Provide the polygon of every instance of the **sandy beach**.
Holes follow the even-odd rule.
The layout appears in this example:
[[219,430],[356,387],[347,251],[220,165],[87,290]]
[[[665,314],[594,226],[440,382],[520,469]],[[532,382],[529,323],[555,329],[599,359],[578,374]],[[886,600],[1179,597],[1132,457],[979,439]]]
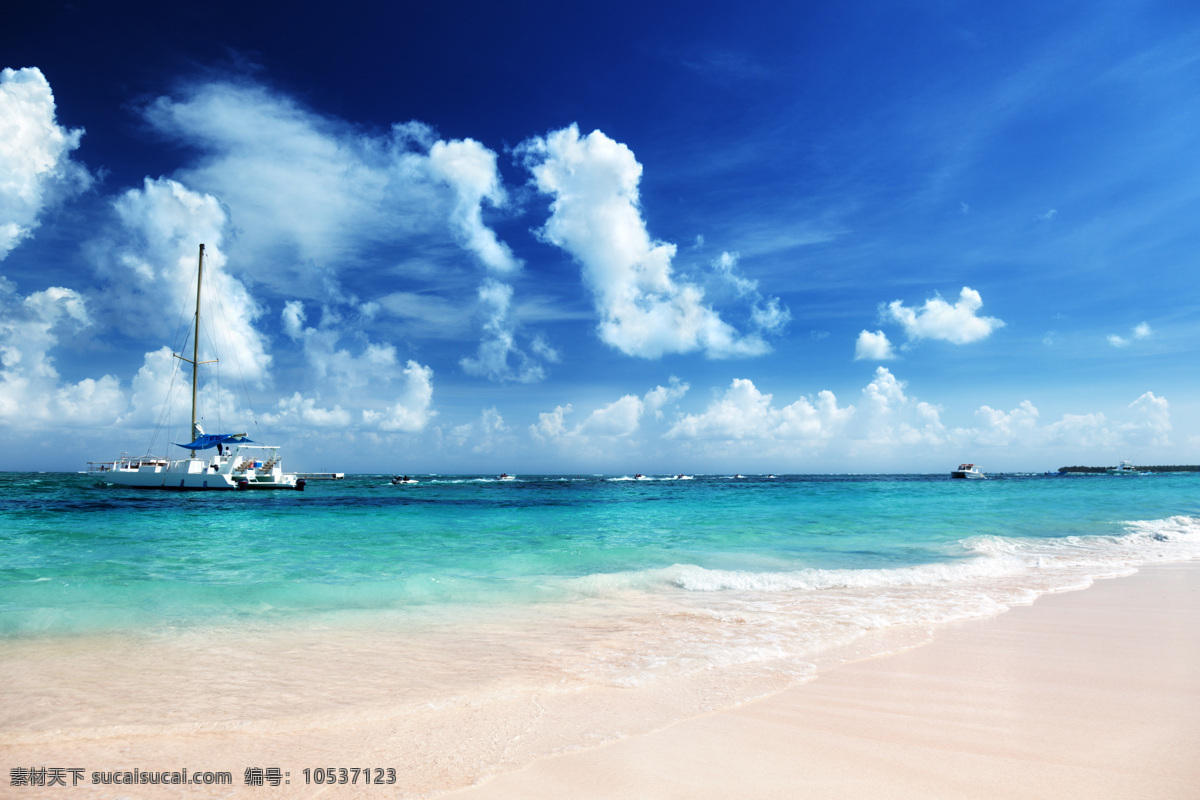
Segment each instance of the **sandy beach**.
[[[823,671],[817,679],[741,706],[682,721],[664,728],[524,764],[504,758],[496,776],[448,795],[460,800],[548,797],[567,798],[908,798],[1195,798],[1200,763],[1200,563],[1147,567],[1134,576],[1099,581],[1086,590],[1047,595],[999,616],[935,628],[932,644]],[[218,797],[368,797],[427,796],[455,788],[458,743],[481,735],[471,728],[470,708],[432,734],[417,721],[386,715],[323,715],[306,725],[112,726],[94,718],[70,724],[74,696],[82,716],[97,677],[84,671],[69,679],[57,674],[53,686],[63,725],[39,731],[0,728],[5,797],[35,790],[11,786],[13,767],[84,767],[81,785],[41,789],[81,797]],[[97,769],[174,769],[186,767],[231,770],[233,786],[91,786],[88,777]],[[305,786],[301,770],[323,764],[333,767],[393,764],[399,769],[395,785]],[[555,736],[556,714],[515,716],[508,730],[488,730],[498,754],[514,739]],[[283,767],[292,782],[275,787],[244,785],[244,768],[253,765]]]
[[1196,798],[1200,788],[1200,564],[1148,567],[1134,576],[1100,581],[1085,591],[1042,596],[1036,603],[987,620],[958,623],[936,631],[934,643],[907,652],[839,667],[806,684],[733,710],[686,721],[654,733],[588,752],[548,759],[453,796],[458,800],[525,798],[1071,798]]

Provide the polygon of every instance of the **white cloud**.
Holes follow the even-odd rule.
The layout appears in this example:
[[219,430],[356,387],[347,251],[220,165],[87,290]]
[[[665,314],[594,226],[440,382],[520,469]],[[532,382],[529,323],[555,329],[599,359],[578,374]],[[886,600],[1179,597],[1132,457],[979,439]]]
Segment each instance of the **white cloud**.
[[447,218],[451,193],[429,178],[425,156],[409,151],[421,138],[410,126],[396,129],[390,138],[365,135],[302,108],[290,98],[278,96],[261,87],[218,82],[195,85],[184,91],[180,99],[161,97],[145,109],[145,119],[159,131],[201,151],[200,159],[178,175],[183,181],[218,196],[227,204],[241,233],[239,241],[250,263],[276,263],[276,269],[261,278],[293,283],[313,266],[327,273],[363,243],[384,240],[398,231],[428,228]]
[[720,277],[731,284],[739,296],[757,293],[757,282],[743,277],[736,273],[736,267],[739,257],[738,253],[722,252],[712,263],[713,271]]
[[504,274],[515,272],[522,266],[507,245],[498,240],[494,232],[483,223],[481,205],[486,198],[493,206],[503,206],[506,200],[496,167],[496,154],[472,139],[436,142],[429,151],[431,173],[453,188],[456,198],[450,220],[467,248],[475,253],[489,270]]
[[974,437],[975,442],[982,445],[1003,446],[1018,442],[1029,442],[1036,429],[1039,416],[1038,409],[1029,401],[1025,399],[1018,408],[1009,412],[993,409],[985,404],[974,413],[980,424]]
[[873,332],[862,330],[858,337],[855,350],[855,360],[888,360],[896,358],[891,344],[883,330]]
[[903,326],[910,341],[927,338],[947,341],[956,344],[966,344],[981,340],[997,329],[1004,326],[1004,322],[996,318],[976,316],[976,312],[983,306],[979,292],[964,286],[957,303],[951,305],[939,296],[927,300],[921,308],[908,308],[899,300],[888,303],[885,315]]
[[[321,389],[315,397],[295,396],[279,403],[279,413],[272,421],[282,424],[307,416],[323,425],[350,427],[356,415],[342,410],[343,406],[362,409],[360,418],[367,427],[387,431],[417,432],[423,430],[436,412],[432,411],[432,370],[410,359],[401,370],[394,346],[370,341],[360,334],[355,352],[340,343],[348,335],[336,310],[326,308],[317,326],[303,327],[308,316],[301,301],[288,301],[282,312],[283,327],[288,336],[301,342],[313,384]],[[382,396],[392,398],[390,386],[401,384],[399,399],[383,411],[363,407]],[[318,402],[334,403],[333,408],[317,408]]]
[[409,360],[403,372],[404,385],[398,395],[395,403],[381,412],[363,410],[362,416],[364,423],[385,432],[399,432],[413,433],[423,431],[437,411],[431,410],[433,389],[433,372],[431,368],[420,365],[415,361]]
[[985,405],[975,411],[979,426],[968,431],[970,441],[984,446],[1009,447],[1036,452],[1055,447],[1076,454],[1088,450],[1097,451],[1097,457],[1111,456],[1112,451],[1130,447],[1168,446],[1171,425],[1168,400],[1147,391],[1126,407],[1133,414],[1125,418],[1111,419],[1102,412],[1078,413],[1064,413],[1060,419],[1047,425],[1039,425],[1040,412],[1028,399],[1010,412],[999,411]]
[[[510,285],[488,277],[478,290],[479,308],[484,317],[483,329],[484,333],[475,357],[465,357],[459,361],[466,374],[482,376],[495,381],[513,381],[521,383],[536,383],[546,376],[543,367],[516,345],[514,326],[509,314],[513,291]],[[549,355],[558,356],[538,339],[534,350],[544,358]]]
[[600,317],[599,333],[602,340],[629,355],[655,359],[665,354],[702,350],[710,357],[752,356],[768,352],[769,346],[756,334],[742,336],[705,303],[701,288],[674,277],[671,265],[676,245],[651,240],[641,214],[638,190],[642,168],[629,148],[597,131],[581,138],[575,125],[540,138],[529,139],[518,148],[540,191],[553,197],[550,216],[540,233],[545,240],[567,251],[578,261]]
[[[508,202],[496,167],[496,154],[473,139],[439,141],[432,128],[417,122],[394,125],[389,136],[367,134],[303,108],[293,100],[252,85],[215,82],[192,86],[177,98],[161,97],[145,109],[146,119],[161,132],[201,151],[201,158],[178,176],[222,199],[238,229],[243,269],[270,262],[272,270],[256,270],[254,278],[294,297],[320,298],[326,304],[346,303],[364,310],[368,305],[344,294],[340,273],[361,264],[365,252],[389,245],[407,253],[425,253],[434,259],[429,277],[459,268],[445,256],[447,239],[475,256],[491,276],[479,292],[484,332],[477,355],[464,360],[469,373],[494,380],[539,381],[543,373],[535,358],[518,347],[515,321],[507,314],[511,302],[500,302],[500,278],[517,273],[522,264],[483,220],[483,204],[499,208]],[[417,313],[425,332],[456,339],[464,323],[458,314]],[[414,294],[392,293],[386,298],[368,298],[393,311]],[[448,305],[441,297],[423,295],[424,305]]]
[[1134,341],[1143,340],[1153,335],[1153,330],[1145,321],[1137,325],[1132,329],[1131,334],[1128,338],[1113,334],[1108,336],[1107,340],[1112,346],[1121,348],[1129,346]]
[[1057,421],[1038,432],[1046,444],[1066,448],[1111,450],[1121,444],[1121,438],[1118,432],[1102,412],[1093,412],[1084,414],[1066,413]]
[[228,260],[222,248],[228,221],[219,201],[210,195],[198,193],[171,179],[146,179],[141,189],[129,189],[112,201],[120,223],[107,240],[95,242],[92,248],[99,274],[107,283],[102,299],[106,322],[134,338],[169,343],[176,334],[176,323],[193,315],[199,243],[205,243],[203,286],[207,305],[202,305],[201,357],[204,361],[219,357],[222,366],[249,382],[265,386],[272,362],[265,340],[255,324],[263,312],[244,284],[229,273]]
[[502,416],[495,406],[482,411],[479,419],[474,422],[454,427],[451,431],[451,438],[455,440],[459,446],[465,446],[468,442],[472,442],[471,451],[475,453],[492,453],[515,442],[511,429],[504,421]]
[[667,387],[659,386],[647,393],[643,399],[645,409],[653,413],[657,420],[663,417],[662,407],[669,403],[681,399],[689,390],[689,384],[681,381],[676,376],[670,376]]
[[669,438],[704,440],[827,440],[838,434],[854,414],[854,407],[839,408],[833,392],[823,391],[818,394],[815,404],[811,399],[802,397],[790,405],[778,409],[772,406],[773,395],[761,393],[749,379],[734,379],[724,394],[708,406],[703,413],[683,416],[665,435]]
[[536,441],[543,441],[560,438],[568,434],[564,417],[574,410],[570,404],[555,407],[553,412],[544,412],[540,413],[536,424],[530,426],[530,433]]
[[92,179],[86,168],[70,159],[71,152],[79,147],[83,129],[68,130],[58,125],[55,116],[56,106],[50,85],[37,67],[15,70],[7,68],[0,71],[0,261],[21,242],[30,236],[45,208],[89,187]]
[[314,398],[302,396],[298,391],[290,397],[279,401],[274,414],[264,414],[264,419],[267,423],[284,428],[310,427],[342,429],[349,427],[353,421],[353,415],[336,404],[333,408],[318,408]]
[[60,333],[80,331],[92,325],[84,299],[73,290],[56,286],[21,298],[11,282],[0,277],[0,421],[24,429],[40,429],[50,425],[57,427],[77,427],[110,423],[122,410],[127,402],[115,377],[107,374],[98,379],[87,378],[73,384],[63,384],[50,353],[58,344]]
[[756,328],[764,333],[776,334],[781,333],[786,324],[792,319],[790,310],[781,306],[781,301],[776,297],[771,297],[763,301],[754,303],[751,310],[751,321]]
[[779,334],[791,319],[791,312],[783,306],[778,297],[764,297],[758,289],[758,282],[745,278],[738,274],[736,269],[739,258],[737,253],[723,252],[712,263],[712,269],[719,278],[732,285],[737,295],[751,300],[751,322],[758,331],[768,334]]
[[642,400],[636,396],[627,395],[604,407],[594,410],[589,416],[576,430],[577,434],[585,436],[598,436],[619,437],[628,436],[637,431],[644,407]]
[[307,319],[302,302],[298,301],[287,301],[281,314],[283,330],[293,340],[298,339],[303,335],[304,325]]
[[662,407],[683,397],[690,386],[672,375],[666,387],[660,385],[649,391],[641,398],[635,395],[626,395],[613,402],[592,411],[584,421],[571,429],[567,429],[565,418],[572,410],[572,405],[559,406],[552,412],[539,413],[539,421],[530,427],[530,432],[535,440],[542,441],[556,439],[570,442],[576,445],[585,445],[597,438],[605,439],[628,438],[638,431],[642,420],[647,413],[652,414],[656,420],[663,418]]
[[1172,428],[1170,419],[1169,404],[1165,397],[1157,397],[1149,390],[1128,406],[1135,413],[1135,421],[1131,422],[1127,430],[1131,437],[1138,443],[1144,443],[1156,446],[1169,446],[1168,434]]
[[886,368],[877,366],[874,378],[863,390],[863,405],[857,416],[859,428],[855,435],[875,445],[887,446],[923,444],[939,445],[945,442],[950,433],[940,420],[941,407],[908,397],[905,392],[908,383],[898,379]]

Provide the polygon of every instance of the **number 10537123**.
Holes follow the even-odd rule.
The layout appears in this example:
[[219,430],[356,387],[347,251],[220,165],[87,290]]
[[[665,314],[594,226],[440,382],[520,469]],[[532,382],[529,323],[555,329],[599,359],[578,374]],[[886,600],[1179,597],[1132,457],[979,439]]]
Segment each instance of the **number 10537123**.
[[396,768],[366,768],[354,767],[350,768],[318,767],[316,768],[305,768],[303,772],[306,784],[396,784]]

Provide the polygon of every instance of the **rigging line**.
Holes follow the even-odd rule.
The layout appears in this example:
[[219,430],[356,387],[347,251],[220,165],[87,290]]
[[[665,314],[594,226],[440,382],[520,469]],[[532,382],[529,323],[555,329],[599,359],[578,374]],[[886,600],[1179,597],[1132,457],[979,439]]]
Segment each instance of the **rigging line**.
[[173,416],[174,398],[176,394],[176,383],[180,371],[178,359],[172,358],[173,371],[165,393],[159,415],[154,428],[147,454],[152,454],[158,435],[168,429],[170,417]]
[[[161,408],[153,430],[147,453],[151,455],[160,433],[167,431],[170,419],[173,415],[175,394],[180,371],[179,359],[172,358],[173,369],[163,399]],[[189,293],[181,292],[182,297],[179,302],[179,314],[173,341],[172,353],[183,352],[191,336],[191,327],[190,322],[194,315],[187,315],[187,302],[190,298]],[[190,273],[193,285],[198,278],[199,263]],[[169,441],[165,447],[169,451]]]

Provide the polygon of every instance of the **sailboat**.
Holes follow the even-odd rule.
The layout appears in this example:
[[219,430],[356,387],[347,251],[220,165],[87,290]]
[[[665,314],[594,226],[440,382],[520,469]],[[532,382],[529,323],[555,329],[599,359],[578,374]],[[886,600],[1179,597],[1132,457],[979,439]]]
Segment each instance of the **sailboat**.
[[[192,359],[176,356],[192,365],[191,442],[175,445],[190,451],[190,457],[179,459],[147,455],[143,456],[124,456],[113,461],[88,463],[88,474],[108,483],[135,488],[175,490],[304,489],[306,480],[283,471],[279,447],[256,444],[243,433],[205,434],[197,421],[197,398],[201,297],[205,245],[200,243]],[[209,457],[197,456],[197,452],[215,449],[215,454]]]

